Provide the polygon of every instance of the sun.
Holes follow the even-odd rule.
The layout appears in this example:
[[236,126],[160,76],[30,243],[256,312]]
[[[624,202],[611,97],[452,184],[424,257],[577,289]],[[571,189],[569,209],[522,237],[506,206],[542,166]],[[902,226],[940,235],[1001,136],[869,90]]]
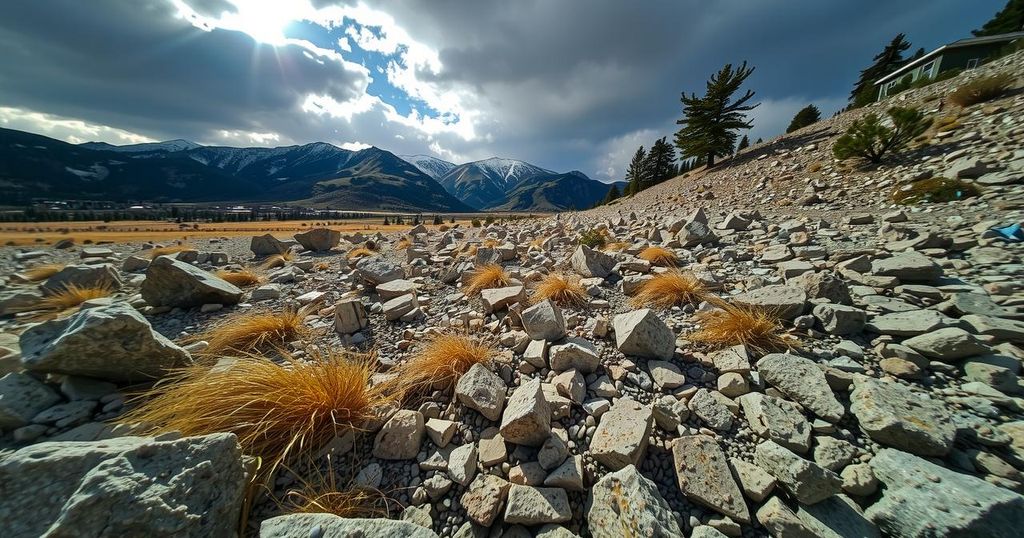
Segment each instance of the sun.
[[222,17],[222,22],[248,34],[259,42],[275,45],[283,44],[286,40],[284,33],[285,28],[293,19],[289,3],[275,0],[233,0],[237,11],[233,13],[225,13]]

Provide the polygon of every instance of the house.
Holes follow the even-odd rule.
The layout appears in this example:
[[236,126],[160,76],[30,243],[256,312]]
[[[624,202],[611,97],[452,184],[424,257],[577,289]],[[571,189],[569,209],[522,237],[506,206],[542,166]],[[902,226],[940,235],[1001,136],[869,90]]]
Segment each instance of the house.
[[1004,34],[963,39],[944,45],[924,55],[909,62],[898,69],[875,82],[879,90],[878,99],[886,97],[893,88],[901,84],[908,84],[923,78],[935,78],[941,73],[956,69],[967,70],[975,68],[994,55],[1008,44],[1024,37],[1024,31]]

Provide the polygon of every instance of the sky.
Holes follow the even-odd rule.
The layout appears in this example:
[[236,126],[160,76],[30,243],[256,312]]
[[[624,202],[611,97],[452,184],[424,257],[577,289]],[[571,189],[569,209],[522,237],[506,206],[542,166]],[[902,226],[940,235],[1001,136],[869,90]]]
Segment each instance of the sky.
[[99,141],[122,144],[182,138],[208,145],[276,146],[325,141],[347,149],[375,146],[400,154],[424,154],[459,163],[497,156],[524,160],[557,171],[579,170],[602,181],[620,180],[636,147],[675,133],[681,112],[680,92],[703,92],[706,79],[725,64],[746,62],[756,68],[744,87],[756,91],[750,139],[769,139],[782,133],[796,111],[812,102],[827,116],[842,107],[860,71],[894,35],[903,31],[913,46],[928,49],[968,36],[1003,6],[1005,0],[674,0],[652,1],[592,0],[353,0],[4,0],[0,6],[0,127],[25,130],[72,142]]

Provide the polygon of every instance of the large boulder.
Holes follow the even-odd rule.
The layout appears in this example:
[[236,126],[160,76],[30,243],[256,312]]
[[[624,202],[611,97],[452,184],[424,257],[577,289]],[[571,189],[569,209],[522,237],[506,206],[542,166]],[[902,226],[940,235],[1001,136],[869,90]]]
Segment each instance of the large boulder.
[[149,305],[187,308],[207,304],[238,304],[245,293],[236,286],[208,272],[189,264],[167,256],[161,256],[152,261],[146,271],[146,277],[141,286],[142,297]]
[[673,358],[675,347],[675,333],[650,309],[641,309],[635,311],[616,315],[612,322],[617,346],[622,353],[639,357],[667,360]]
[[253,236],[250,243],[250,250],[257,256],[265,256],[285,253],[290,249],[290,245],[279,240],[269,233],[261,236]]
[[259,538],[309,538],[313,537],[338,538],[386,537],[391,538],[437,538],[437,534],[430,529],[409,521],[401,521],[382,518],[344,518],[328,513],[297,513],[279,516],[264,520],[261,524]]
[[882,497],[865,511],[865,515],[878,526],[886,536],[904,538],[929,536],[998,537],[1020,536],[1024,523],[1024,496],[994,485],[975,477],[958,473],[902,451],[888,448],[880,451],[870,462],[871,469],[885,487]]
[[94,265],[69,265],[50,277],[41,285],[41,289],[45,295],[58,293],[72,286],[83,288],[108,288],[112,290],[121,289],[123,282],[119,273],[114,265],[109,263]]
[[850,412],[856,416],[861,427],[874,441],[922,456],[945,456],[952,448],[956,433],[956,426],[944,405],[934,400],[922,398],[898,383],[880,381],[863,376],[854,378],[854,389],[850,396]]
[[341,237],[340,232],[326,228],[316,228],[303,232],[294,235],[295,240],[304,248],[309,251],[321,252],[330,250],[339,244]]
[[86,309],[66,318],[53,320],[31,327],[21,335],[22,363],[25,368],[32,371],[91,377],[116,381],[137,381],[161,377],[170,369],[184,365],[191,359],[189,353],[152,329],[148,321],[127,303],[114,303],[108,306]]
[[0,460],[0,514],[5,536],[85,536],[108,537],[131,536],[164,537],[236,537],[247,480],[241,452],[234,434],[218,433],[211,435],[164,441],[141,437],[125,437],[93,442],[48,442],[28,446]]
[[560,339],[566,335],[565,322],[560,308],[551,300],[547,299],[526,309],[521,312],[522,323],[531,340],[543,340],[552,341]]
[[658,490],[654,482],[643,476],[634,465],[629,465],[622,469],[604,476],[592,487],[586,506],[588,529],[594,538],[618,538],[629,535],[656,538],[669,538],[684,536],[680,526],[667,503]]
[[570,258],[570,262],[574,271],[578,274],[584,277],[598,277],[603,278],[608,276],[611,272],[615,264],[615,259],[611,256],[599,251],[590,248],[585,245],[579,245]]

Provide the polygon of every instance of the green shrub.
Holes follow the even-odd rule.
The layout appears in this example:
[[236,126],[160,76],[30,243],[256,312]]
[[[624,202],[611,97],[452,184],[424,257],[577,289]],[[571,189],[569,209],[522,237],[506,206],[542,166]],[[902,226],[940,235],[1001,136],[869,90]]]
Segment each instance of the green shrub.
[[588,247],[597,249],[603,247],[606,242],[606,238],[604,234],[597,230],[587,230],[581,234],[581,237],[579,243]]
[[965,107],[993,99],[1005,93],[1012,85],[1013,77],[1006,73],[1001,73],[976,79],[964,84],[949,94],[948,99],[952,104]]
[[885,125],[877,114],[871,113],[853,123],[844,135],[837,140],[833,147],[834,156],[841,160],[852,158],[862,158],[874,163],[880,163],[885,154],[903,149],[911,141],[925,132],[930,124],[930,120],[925,119],[922,113],[914,108],[892,107],[888,111],[892,126]]
[[477,228],[481,227],[481,220],[475,218],[471,220],[471,226],[475,228]]
[[931,178],[915,182],[906,190],[900,189],[894,192],[892,196],[894,202],[905,205],[923,203],[949,202],[978,196],[981,192],[976,185],[956,179],[938,178]]
[[487,215],[485,219],[484,224],[489,226],[495,222],[495,217],[492,215]]

